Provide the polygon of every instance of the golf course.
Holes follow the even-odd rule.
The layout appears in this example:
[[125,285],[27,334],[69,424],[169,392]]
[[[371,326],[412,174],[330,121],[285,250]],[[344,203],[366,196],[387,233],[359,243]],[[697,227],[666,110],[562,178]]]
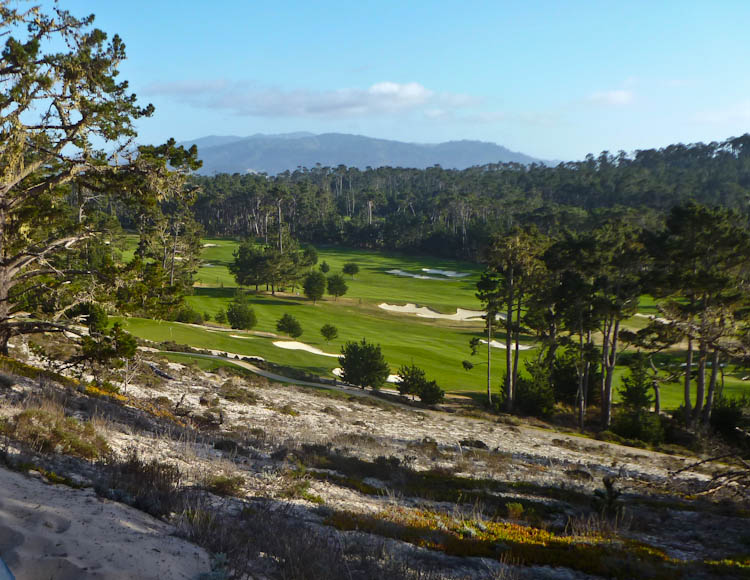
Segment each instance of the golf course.
[[[318,263],[327,262],[331,273],[340,273],[345,263],[356,263],[360,271],[354,276],[345,276],[349,291],[338,299],[328,296],[314,304],[302,294],[300,287],[273,295],[262,286],[257,294],[253,288],[243,288],[257,317],[257,325],[250,331],[233,330],[227,325],[214,322],[216,314],[225,310],[239,288],[228,268],[239,242],[226,239],[204,239],[201,265],[195,277],[194,293],[186,298],[187,304],[198,312],[210,316],[205,326],[132,317],[121,319],[126,329],[137,337],[156,342],[169,342],[212,351],[230,357],[258,357],[294,375],[301,371],[310,377],[333,378],[342,346],[348,341],[368,340],[379,345],[394,375],[402,364],[414,364],[420,367],[447,392],[481,397],[486,391],[486,348],[481,348],[476,356],[471,356],[469,340],[483,337],[484,322],[479,317],[481,304],[474,294],[482,266],[466,262],[337,248],[318,247]],[[657,311],[653,299],[647,296],[642,299],[639,314],[626,321],[625,326],[634,329],[642,328]],[[278,332],[275,323],[283,314],[291,314],[301,323],[303,334],[295,340]],[[731,396],[744,392],[750,383],[727,367],[724,371],[724,393]],[[498,393],[504,372],[504,348],[492,348],[492,390]],[[678,407],[682,397],[682,385],[675,383],[662,386],[662,406],[667,409]],[[520,352],[521,362],[535,355],[534,337],[524,335]],[[319,330],[325,323],[337,327],[338,337],[327,343]],[[475,367],[467,372],[461,363],[469,359]],[[679,352],[659,356],[658,360],[665,361]],[[618,383],[625,369],[618,368]],[[186,360],[190,355],[180,355],[180,360]]]

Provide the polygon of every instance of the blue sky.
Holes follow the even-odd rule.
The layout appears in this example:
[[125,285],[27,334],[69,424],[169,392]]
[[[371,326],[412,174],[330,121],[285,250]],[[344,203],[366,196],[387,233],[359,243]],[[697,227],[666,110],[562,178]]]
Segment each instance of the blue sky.
[[96,13],[98,27],[124,38],[129,58],[120,69],[142,101],[156,105],[155,116],[139,123],[140,142],[156,144],[172,136],[181,141],[207,135],[244,135],[298,131],[351,133],[416,142],[475,139],[495,142],[537,157],[562,160],[579,159],[588,153],[658,147],[672,143],[719,140],[750,131],[750,37],[745,30],[750,19],[750,2],[742,1],[535,1],[437,1],[320,2],[213,0],[130,0],[126,2],[61,0],[60,5],[78,15]]

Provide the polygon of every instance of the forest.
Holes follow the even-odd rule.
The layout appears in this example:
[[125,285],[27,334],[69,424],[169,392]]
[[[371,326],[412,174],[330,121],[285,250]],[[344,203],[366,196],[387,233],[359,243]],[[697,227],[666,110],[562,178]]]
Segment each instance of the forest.
[[293,236],[302,241],[479,259],[492,234],[534,224],[545,236],[590,229],[612,217],[640,227],[656,228],[668,209],[689,201],[734,210],[747,218],[750,207],[750,134],[720,142],[672,145],[663,149],[589,155],[584,161],[562,163],[557,166],[506,164],[479,166],[460,171],[435,167],[424,170],[385,167],[362,170],[342,166],[305,168],[276,175],[240,174],[190,178],[201,190],[194,207],[196,217],[208,235],[268,238],[269,229],[280,218]]

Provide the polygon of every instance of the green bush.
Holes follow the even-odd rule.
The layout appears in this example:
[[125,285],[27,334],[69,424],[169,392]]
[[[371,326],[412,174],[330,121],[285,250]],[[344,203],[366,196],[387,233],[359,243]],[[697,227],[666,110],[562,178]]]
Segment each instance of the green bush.
[[541,362],[527,361],[525,367],[529,377],[519,376],[516,388],[514,410],[520,414],[538,417],[547,417],[552,413],[555,403],[555,395],[550,379],[550,374]]
[[296,338],[304,334],[300,323],[295,317],[287,313],[286,313],[276,322],[276,328],[278,331],[288,335],[293,338]]
[[417,394],[421,402],[431,405],[439,403],[443,401],[446,393],[437,385],[436,381],[432,380],[425,382],[420,390]]
[[[253,309],[243,299],[235,299],[227,308],[226,316],[229,323],[233,329],[252,329],[257,323],[257,319]],[[218,320],[218,313],[217,315],[217,322]]]
[[629,440],[637,440],[656,445],[660,443],[664,440],[664,428],[660,417],[654,413],[644,412],[640,413],[631,411],[623,411],[616,414],[611,426],[611,431],[623,438]]
[[326,323],[321,327],[320,332],[324,339],[328,342],[338,337],[338,329],[333,325]]
[[179,322],[185,323],[196,324],[202,324],[204,321],[203,315],[198,312],[190,307],[186,306],[177,311],[175,316],[175,320]]
[[214,318],[217,323],[223,324],[227,322],[227,316],[225,311],[223,310],[219,310],[216,314]]
[[743,396],[738,398],[732,398],[720,397],[714,403],[710,420],[710,425],[716,432],[729,439],[735,439],[737,436],[736,428],[746,429],[750,423],[750,398],[747,394],[743,394]]

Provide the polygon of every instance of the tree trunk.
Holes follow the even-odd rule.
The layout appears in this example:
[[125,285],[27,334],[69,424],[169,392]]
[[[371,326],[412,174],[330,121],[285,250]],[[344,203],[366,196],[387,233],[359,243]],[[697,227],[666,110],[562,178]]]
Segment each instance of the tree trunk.
[[487,315],[487,346],[488,350],[487,355],[487,393],[489,406],[492,404],[491,389],[491,354],[492,332],[492,326],[495,314],[488,310]]
[[612,336],[607,360],[606,369],[601,369],[605,377],[604,394],[602,401],[602,420],[603,428],[607,429],[611,423],[612,391],[612,387],[615,368],[617,360],[617,345],[620,320],[615,320],[612,330]]
[[697,423],[698,420],[701,416],[703,406],[705,391],[705,374],[707,358],[707,352],[705,343],[702,340],[699,344],[698,369],[696,380],[696,394],[695,405],[693,411],[693,421]]
[[516,386],[518,383],[518,374],[519,352],[520,319],[521,309],[521,296],[517,297],[516,316],[516,322],[514,326],[514,349],[513,358],[514,356],[513,365],[513,379],[514,391]]
[[705,403],[703,410],[702,422],[705,424],[709,423],[715,398],[718,373],[719,373],[720,354],[717,348],[712,354],[711,362],[712,366],[710,381]]
[[586,376],[588,373],[588,362],[584,363],[583,356],[583,330],[581,327],[578,337],[578,365],[576,369],[578,376],[578,392],[576,395],[576,402],[578,406],[578,428],[583,432],[583,425],[586,418],[586,402],[585,385],[587,381]]
[[513,318],[514,296],[514,282],[513,271],[511,267],[508,276],[508,280],[509,292],[507,304],[506,323],[506,393],[506,408],[508,412],[513,412],[514,394],[514,389],[512,367],[512,334]]
[[689,423],[691,415],[691,396],[690,392],[691,384],[691,377],[693,358],[693,352],[692,337],[688,336],[688,346],[684,384],[684,414],[686,423]]

